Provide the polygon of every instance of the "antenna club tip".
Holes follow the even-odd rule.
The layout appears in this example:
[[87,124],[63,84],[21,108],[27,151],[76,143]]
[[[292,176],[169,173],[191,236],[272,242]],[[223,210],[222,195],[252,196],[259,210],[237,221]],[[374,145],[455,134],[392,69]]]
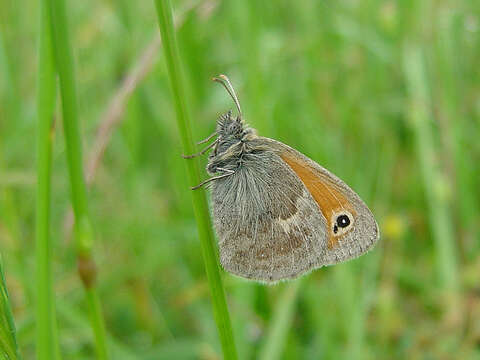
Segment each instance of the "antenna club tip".
[[215,76],[211,78],[212,81],[221,82],[222,80],[225,81],[229,82],[229,80],[227,76],[223,74],[219,74],[218,76]]

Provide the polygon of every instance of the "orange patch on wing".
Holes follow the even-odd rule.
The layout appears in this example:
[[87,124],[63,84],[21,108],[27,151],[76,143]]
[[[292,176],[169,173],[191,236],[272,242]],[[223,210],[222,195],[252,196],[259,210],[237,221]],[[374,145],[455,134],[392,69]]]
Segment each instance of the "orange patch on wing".
[[356,213],[347,198],[333,186],[327,182],[326,182],[324,177],[319,176],[318,170],[314,169],[307,164],[303,160],[288,153],[283,153],[280,156],[290,167],[296,174],[304,184],[318,205],[328,224],[329,237],[327,246],[330,250],[335,247],[342,235],[336,236],[333,232],[333,214],[337,213],[343,209],[348,211],[355,217]]

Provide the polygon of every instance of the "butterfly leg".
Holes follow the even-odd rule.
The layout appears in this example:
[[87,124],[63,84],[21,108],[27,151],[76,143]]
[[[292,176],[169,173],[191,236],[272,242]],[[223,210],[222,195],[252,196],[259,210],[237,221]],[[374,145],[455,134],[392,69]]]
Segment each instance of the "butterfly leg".
[[207,151],[213,147],[218,143],[218,139],[217,139],[205,148],[199,152],[191,155],[186,155],[182,154],[182,157],[185,159],[189,159],[202,155],[207,152]]
[[198,145],[206,143],[211,140],[211,139],[217,135],[217,132],[215,132],[206,138],[196,143]]
[[227,169],[221,168],[217,168],[217,170],[223,172],[223,174],[218,176],[213,177],[205,180],[196,186],[192,187],[191,186],[191,190],[195,190],[198,189],[204,185],[211,182],[212,181],[216,180],[230,176],[235,173],[235,171]]

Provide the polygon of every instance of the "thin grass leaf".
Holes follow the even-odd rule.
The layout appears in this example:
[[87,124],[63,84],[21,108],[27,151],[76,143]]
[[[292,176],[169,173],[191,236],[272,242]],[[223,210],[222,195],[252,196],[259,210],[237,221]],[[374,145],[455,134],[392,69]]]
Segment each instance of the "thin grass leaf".
[[104,322],[101,308],[96,289],[96,269],[92,254],[93,250],[93,234],[88,213],[87,194],[83,170],[81,139],[78,118],[77,100],[72,50],[70,44],[68,24],[64,0],[48,0],[51,22],[51,29],[53,37],[52,41],[57,69],[59,75],[62,104],[63,121],[66,145],[67,161],[69,170],[72,202],[75,218],[75,236],[77,252],[79,274],[86,291],[86,296],[96,347],[97,359],[108,359],[108,354]]
[[[230,318],[225,297],[225,292],[220,274],[210,217],[204,189],[200,189],[192,192],[193,204],[196,221],[210,290],[213,308],[214,316],[216,322],[225,359],[236,359],[237,355]],[[186,102],[186,97],[179,53],[177,46],[172,16],[172,8],[169,0],[155,0],[160,31],[163,42],[164,55],[166,60],[175,109],[177,116],[177,122],[185,155],[195,153],[190,124],[190,119]],[[187,169],[190,186],[196,186],[200,181],[197,160],[187,160]]]
[[441,288],[450,296],[455,294],[458,289],[458,276],[456,250],[454,243],[453,226],[449,212],[447,198],[445,194],[446,183],[443,175],[440,171],[431,127],[430,100],[422,51],[418,45],[410,44],[404,48],[404,68],[410,101],[410,122],[415,134],[418,160],[423,177],[424,189],[428,204],[430,224],[436,247],[436,266]]
[[37,110],[38,114],[37,135],[37,189],[36,212],[36,277],[36,353],[39,360],[55,359],[59,351],[57,337],[51,335],[57,333],[56,326],[52,271],[52,248],[51,239],[49,235],[50,217],[51,173],[51,158],[54,129],[55,88],[55,71],[50,29],[50,16],[44,0],[40,4],[40,23],[38,47]]
[[440,8],[436,17],[438,33],[436,43],[437,50],[435,54],[436,70],[435,77],[438,100],[436,104],[443,149],[446,158],[449,181],[452,186],[452,198],[456,199],[453,212],[456,217],[457,228],[455,229],[458,234],[460,250],[462,254],[461,258],[466,258],[470,256],[465,239],[474,234],[475,217],[478,213],[478,202],[475,196],[471,195],[475,193],[475,184],[469,170],[471,166],[471,158],[464,154],[465,143],[463,139],[468,131],[468,121],[464,113],[462,101],[465,97],[464,83],[460,64],[462,59],[457,55],[463,51],[462,44],[459,40],[461,27],[461,22],[458,21],[460,15],[448,8]]

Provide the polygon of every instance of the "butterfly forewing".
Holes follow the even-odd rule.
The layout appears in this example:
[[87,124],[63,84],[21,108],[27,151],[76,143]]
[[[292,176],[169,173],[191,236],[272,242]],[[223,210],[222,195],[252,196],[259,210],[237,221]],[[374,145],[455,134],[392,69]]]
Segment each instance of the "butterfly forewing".
[[303,183],[317,204],[319,209],[326,220],[327,246],[326,252],[322,264],[328,265],[351,259],[359,256],[370,249],[377,241],[379,236],[377,224],[370,210],[355,192],[340,179],[315,162],[296,150],[282,143],[272,139],[263,138],[277,150],[280,156],[296,174]]

